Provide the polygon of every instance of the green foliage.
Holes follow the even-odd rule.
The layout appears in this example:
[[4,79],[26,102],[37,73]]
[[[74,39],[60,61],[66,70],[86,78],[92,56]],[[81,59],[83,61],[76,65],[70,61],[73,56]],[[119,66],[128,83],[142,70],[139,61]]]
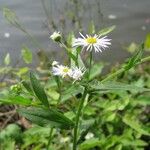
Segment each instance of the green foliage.
[[90,77],[89,78],[90,80],[94,79],[100,75],[102,71],[103,67],[104,69],[104,64],[102,63],[96,63],[98,64],[94,64],[91,69]]
[[25,109],[21,108],[23,109],[19,109],[18,112],[25,117],[34,123],[40,125],[40,126],[49,127],[55,127],[63,129],[69,129],[73,128],[74,124],[71,120],[66,117],[61,113],[56,110],[51,108],[51,109],[47,110],[49,109],[35,108]]
[[89,25],[89,29],[88,30],[89,34],[95,34],[95,26],[93,21],[91,21]]
[[18,141],[19,139],[20,141],[21,133],[21,129],[18,125],[14,124],[9,124],[11,125],[8,125],[5,129],[1,131],[0,137],[0,141],[4,141],[3,142],[8,139],[13,139]]
[[7,53],[4,59],[4,63],[5,65],[9,65],[10,63],[10,55],[11,54]]
[[21,51],[22,53],[23,61],[24,59],[25,63],[30,64],[28,63],[32,63],[32,53],[27,47],[23,47]]
[[26,32],[23,26],[21,25],[19,20],[14,11],[13,11],[8,8],[4,7],[3,10],[3,15],[8,22],[12,25],[24,32],[26,33]]
[[43,106],[44,104],[46,108],[47,106],[48,108],[49,104],[46,93],[45,93],[44,89],[41,85],[40,83],[35,76],[34,73],[31,72],[30,75],[30,81],[34,92],[37,97],[43,104]]
[[135,55],[132,56],[129,60],[125,67],[126,70],[128,70],[134,66],[141,61],[141,60],[143,53],[144,48],[144,44],[141,44],[141,45],[138,50],[135,54]]
[[4,98],[0,98],[0,102],[6,103],[9,104],[15,104],[25,106],[30,106],[32,102],[30,99],[22,97],[22,96],[11,95],[8,97]]
[[138,46],[136,43],[133,42],[126,48],[128,52],[133,53],[137,50]]
[[110,26],[112,27],[108,27],[103,29],[99,31],[99,35],[103,36],[108,34],[113,31],[116,27],[117,26]]
[[90,84],[92,89],[94,90],[92,91],[98,91],[96,90],[104,92],[102,91],[109,91],[109,93],[112,89],[112,91],[117,90],[130,91],[134,91],[132,90],[136,91],[140,91],[141,92],[146,91],[150,91],[150,89],[145,88],[136,86],[134,85],[121,83],[112,81],[112,82],[110,81],[103,83],[100,82],[95,80],[95,81]]
[[139,133],[141,134],[150,136],[150,134],[147,130],[146,132],[146,128],[145,130],[140,123],[141,122],[138,122],[136,118],[134,118],[136,117],[131,114],[126,114],[123,119],[123,123],[124,122]]
[[147,33],[146,39],[144,45],[145,49],[148,51],[150,51],[150,32],[148,35]]

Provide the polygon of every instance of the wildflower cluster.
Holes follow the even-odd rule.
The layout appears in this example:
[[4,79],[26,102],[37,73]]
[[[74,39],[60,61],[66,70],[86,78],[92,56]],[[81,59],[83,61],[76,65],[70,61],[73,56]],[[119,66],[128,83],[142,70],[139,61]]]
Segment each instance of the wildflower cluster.
[[[69,57],[69,60],[72,60],[74,63],[74,65],[71,64],[71,66],[76,66],[71,68],[67,66],[61,65],[56,61],[53,61],[52,66],[52,74],[55,76],[59,76],[63,78],[68,77],[72,78],[74,81],[73,83],[82,79],[86,69],[83,69],[81,64],[78,63],[81,62],[84,64],[80,56],[80,51],[76,50],[77,49],[75,48],[81,47],[82,49],[90,52],[90,62],[88,70],[88,80],[87,80],[89,83],[91,71],[92,65],[92,53],[93,49],[95,52],[101,52],[110,45],[111,45],[110,41],[111,40],[106,37],[108,36],[101,37],[101,35],[88,35],[84,36],[84,35],[80,33],[81,36],[82,37],[73,39],[72,44],[72,49],[74,49],[76,54],[73,53],[70,47],[68,48],[62,41],[61,34],[58,32],[54,32],[50,37],[52,40],[62,45],[65,49],[66,50]],[[88,91],[87,86],[85,86],[81,101],[80,101],[78,109],[76,115],[74,131],[73,144],[73,150],[77,150],[77,136],[79,125],[80,116],[82,115],[82,110],[84,106],[84,102],[88,93],[86,92]],[[85,139],[89,139],[93,137],[95,135],[91,133],[85,137]],[[60,84],[56,84],[58,85],[59,92],[60,90],[59,103],[61,100],[61,88]],[[59,79],[58,82],[60,82]]]
[[[112,39],[108,39],[107,36],[101,37],[101,35],[97,35],[95,34],[94,36],[88,35],[84,36],[83,34],[79,33],[82,36],[79,38],[73,39],[72,46],[73,47],[77,47],[81,46],[83,51],[85,49],[87,50],[85,51],[90,51],[90,53],[93,49],[96,52],[102,52],[103,49],[108,48],[109,45],[111,45],[110,40]],[[83,68],[77,67],[77,66],[73,68],[69,68],[68,66],[58,65],[60,64],[56,61],[53,61],[52,66],[52,71],[53,75],[57,76],[61,76],[63,78],[67,76],[68,76],[75,80],[76,81],[81,79],[85,72],[85,69]],[[50,37],[52,40],[56,42],[61,43],[61,36],[60,32],[54,32]]]

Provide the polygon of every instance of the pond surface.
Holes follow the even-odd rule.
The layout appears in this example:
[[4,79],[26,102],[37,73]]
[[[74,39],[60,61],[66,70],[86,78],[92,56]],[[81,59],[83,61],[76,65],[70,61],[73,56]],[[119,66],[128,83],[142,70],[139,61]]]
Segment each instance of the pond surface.
[[[112,40],[112,44],[111,48],[96,56],[96,58],[101,60],[114,62],[119,61],[123,61],[128,55],[123,48],[133,41],[139,43],[144,40],[147,33],[150,32],[150,0],[86,0],[82,0],[82,4],[78,3],[77,7],[72,4],[70,0],[43,0],[45,8],[47,6],[47,16],[52,23],[53,21],[56,26],[58,30],[62,31],[64,34],[70,32],[68,31],[76,29],[72,24],[74,17],[78,16],[80,18],[85,31],[87,30],[87,23],[88,25],[92,19],[98,28],[107,27],[107,26],[116,25],[116,30],[109,35]],[[54,30],[54,28],[48,28],[44,8],[43,10],[42,0],[0,0],[0,8],[7,7],[15,11],[21,22],[26,28],[29,33],[33,34],[42,45],[46,52],[50,53],[52,51],[60,51],[59,47],[57,46],[49,40],[49,36]],[[31,41],[27,37],[26,35],[17,29],[8,24],[4,18],[0,10],[0,64],[2,64],[3,59],[7,52],[9,52],[14,64],[19,58],[20,52],[23,45],[27,45],[33,51],[34,55],[39,49],[32,45]],[[34,57],[36,62],[37,57]],[[78,34],[75,35],[78,36]]]

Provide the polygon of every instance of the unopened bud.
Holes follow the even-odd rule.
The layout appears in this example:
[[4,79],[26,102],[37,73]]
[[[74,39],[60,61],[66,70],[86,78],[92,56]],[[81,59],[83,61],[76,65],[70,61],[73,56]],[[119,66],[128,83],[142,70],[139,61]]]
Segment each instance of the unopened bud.
[[57,61],[53,61],[52,64],[52,66],[57,66],[59,63]]
[[12,85],[10,88],[11,91],[17,94],[19,94],[22,90],[22,88],[20,84],[14,84],[16,85]]
[[52,40],[56,42],[60,42],[62,37],[60,33],[61,32],[54,32],[50,37]]

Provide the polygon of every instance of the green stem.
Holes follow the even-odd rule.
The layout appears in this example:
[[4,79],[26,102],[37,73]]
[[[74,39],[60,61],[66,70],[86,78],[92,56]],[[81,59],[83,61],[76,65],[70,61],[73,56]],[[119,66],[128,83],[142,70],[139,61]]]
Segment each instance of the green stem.
[[79,66],[78,59],[79,55],[77,51],[76,58],[76,62],[75,62],[77,67],[79,68]]
[[57,75],[55,78],[55,82],[56,81],[59,93],[59,98],[57,102],[57,106],[60,102],[61,100],[62,91],[61,90],[61,82],[59,77]]
[[[100,82],[102,83],[105,82],[113,78],[122,73],[126,71],[126,69],[124,68],[122,68],[117,71],[109,75],[104,79]],[[140,59],[142,60],[135,65],[136,66],[147,61],[150,61],[150,56],[149,56],[147,57],[146,57],[142,59]]]
[[88,76],[88,82],[90,80],[90,76],[92,64],[92,60],[93,56],[91,51],[90,53],[90,63]]
[[48,150],[49,147],[51,143],[52,138],[53,128],[50,129],[48,144],[47,145],[47,150]]
[[[56,106],[60,103],[61,99],[61,82],[59,78],[59,77],[56,76],[55,79],[58,87],[59,93],[59,95],[60,93],[59,98],[57,102],[57,105]],[[47,146],[47,150],[48,150],[49,147],[51,143],[52,139],[53,129],[55,128],[52,127],[50,131],[49,138]]]
[[76,118],[74,130],[73,146],[73,150],[76,150],[77,148],[77,143],[78,129],[80,117],[81,115],[84,102],[85,99],[87,94],[87,89],[85,88],[82,99],[80,101],[77,113]]

